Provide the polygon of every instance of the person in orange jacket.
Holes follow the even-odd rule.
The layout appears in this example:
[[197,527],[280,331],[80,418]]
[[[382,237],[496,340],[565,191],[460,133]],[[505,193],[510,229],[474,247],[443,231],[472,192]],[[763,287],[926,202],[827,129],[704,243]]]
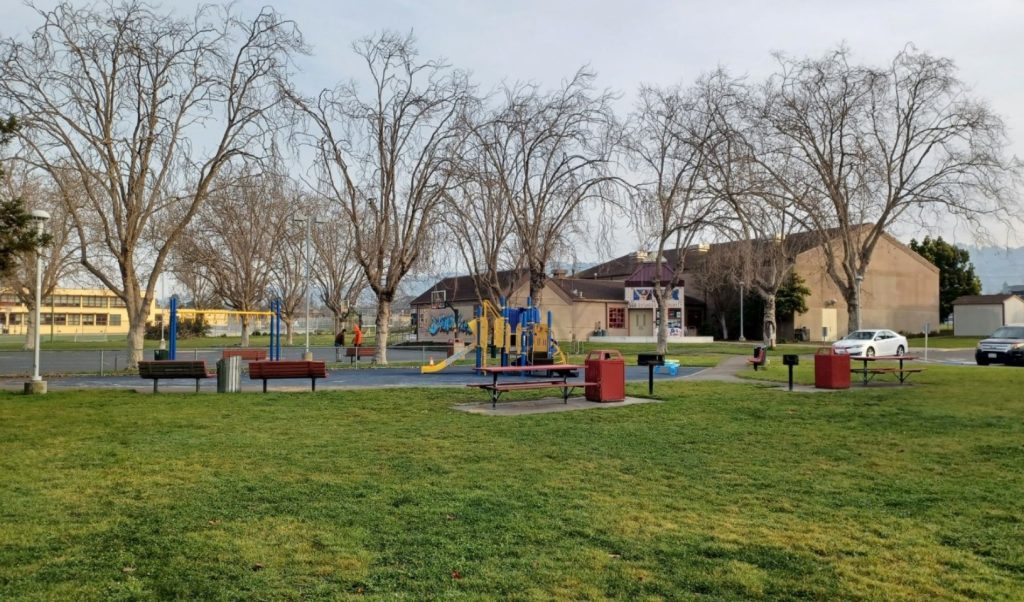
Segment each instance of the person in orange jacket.
[[358,323],[353,326],[354,328],[353,343],[355,347],[361,347],[363,340],[363,333]]

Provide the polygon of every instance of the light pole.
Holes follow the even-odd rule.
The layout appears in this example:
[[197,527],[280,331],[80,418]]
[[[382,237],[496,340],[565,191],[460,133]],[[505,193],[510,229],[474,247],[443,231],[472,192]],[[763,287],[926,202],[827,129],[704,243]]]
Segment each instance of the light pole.
[[861,285],[864,278],[862,274],[857,274],[855,277],[856,315],[856,330],[860,330],[862,326],[862,322],[861,317],[862,313],[861,290]]
[[739,330],[739,334],[738,341],[742,342],[746,340],[744,334],[744,310],[745,282],[741,281],[740,286],[740,301]]
[[310,298],[311,294],[310,277],[310,247],[312,228],[313,223],[322,224],[322,220],[311,218],[307,215],[293,218],[294,223],[305,223],[305,229],[304,276],[305,290],[305,349],[303,358],[308,361],[312,360],[312,354],[310,350],[310,335],[309,331],[310,315]]
[[[36,246],[36,274],[35,293],[34,324],[35,328],[34,335],[33,375],[30,382],[25,383],[24,389],[26,394],[45,394],[47,390],[47,383],[40,378],[40,344],[42,275],[43,265],[40,245]],[[44,235],[45,222],[50,219],[50,214],[43,210],[34,210],[30,213],[31,219],[36,223],[37,235],[40,239]]]

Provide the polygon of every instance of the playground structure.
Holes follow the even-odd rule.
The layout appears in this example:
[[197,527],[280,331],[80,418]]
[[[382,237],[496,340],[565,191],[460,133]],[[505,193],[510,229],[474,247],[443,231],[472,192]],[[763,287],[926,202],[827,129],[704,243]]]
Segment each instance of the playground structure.
[[540,309],[533,306],[532,298],[527,297],[527,306],[518,308],[508,307],[505,298],[501,297],[499,309],[486,300],[474,308],[474,318],[467,322],[470,342],[443,361],[422,366],[421,373],[438,373],[471,353],[475,354],[475,369],[486,368],[490,359],[495,366],[523,366],[566,363],[566,356],[552,336],[552,314],[548,310],[545,321],[541,321]]

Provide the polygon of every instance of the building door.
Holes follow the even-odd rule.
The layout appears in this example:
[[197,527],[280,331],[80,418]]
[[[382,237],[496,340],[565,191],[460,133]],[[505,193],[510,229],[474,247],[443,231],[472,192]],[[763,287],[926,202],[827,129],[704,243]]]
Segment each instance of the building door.
[[647,309],[634,309],[629,312],[630,317],[629,328],[629,336],[652,336],[653,332],[652,324],[653,310]]

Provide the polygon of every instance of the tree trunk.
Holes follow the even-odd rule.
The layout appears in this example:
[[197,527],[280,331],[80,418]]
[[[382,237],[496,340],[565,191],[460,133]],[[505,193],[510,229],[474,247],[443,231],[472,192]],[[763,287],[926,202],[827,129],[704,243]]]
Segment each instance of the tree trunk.
[[768,349],[775,349],[776,345],[777,324],[776,295],[773,293],[763,295],[764,303],[763,334],[762,338],[764,343]]
[[[376,317],[376,345],[377,351],[376,360],[379,365],[387,365],[387,343],[391,314],[392,312],[391,301],[379,298],[378,303]],[[458,332],[458,325],[456,325],[456,335]]]
[[542,266],[538,269],[531,268],[530,273],[530,295],[532,303],[534,307],[540,307],[542,292],[547,278]]
[[241,314],[241,335],[240,346],[244,348],[249,346],[249,335],[250,337],[249,328],[249,316],[246,314]]
[[35,313],[33,305],[26,304],[28,311],[25,318],[26,333],[26,337],[23,349],[27,351],[31,351],[35,349]]
[[[861,312],[861,306],[859,297],[857,291],[853,290],[850,294],[848,299],[846,299],[848,316],[847,332],[852,332],[861,328],[861,324],[860,316]],[[835,334],[839,336],[840,332]]]
[[128,361],[126,368],[130,370],[137,368],[139,361],[143,359],[145,326],[145,320],[136,318],[133,321],[131,313],[129,316],[129,330],[127,335]]
[[286,317],[282,319],[285,323],[286,335],[286,344],[291,347],[293,344],[294,333],[293,328],[293,321],[291,317]]
[[722,333],[722,340],[729,340],[728,331],[726,316],[724,313],[719,313],[719,320]]
[[666,302],[666,295],[662,286],[654,286],[654,293],[657,305],[656,309],[658,316],[658,324],[656,336],[657,338],[657,345],[656,354],[667,354],[668,320],[668,310]]

